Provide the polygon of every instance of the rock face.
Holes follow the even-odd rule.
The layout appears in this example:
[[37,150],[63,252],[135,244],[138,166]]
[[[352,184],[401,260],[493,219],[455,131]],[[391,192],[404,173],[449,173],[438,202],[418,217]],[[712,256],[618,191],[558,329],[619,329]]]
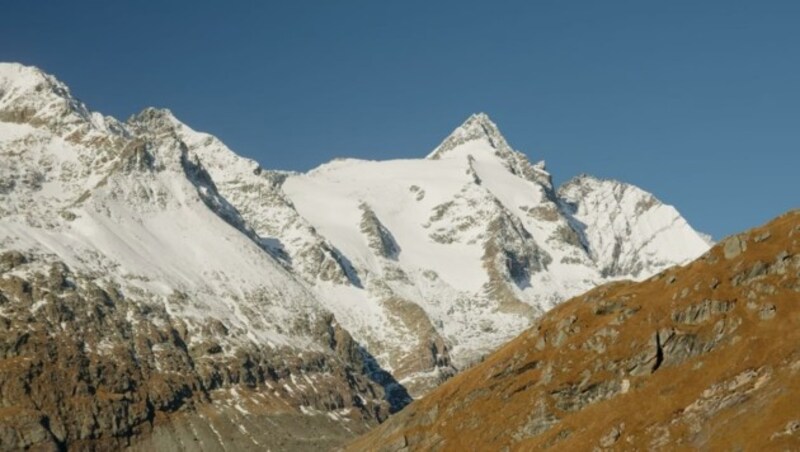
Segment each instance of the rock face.
[[729,238],[690,264],[669,269],[639,283],[619,282],[604,285],[558,306],[537,320],[534,326],[471,369],[462,372],[346,448],[350,450],[404,451],[409,450],[605,450],[797,450],[800,446],[800,390],[797,384],[800,378],[800,211],[794,210],[761,227]]
[[[15,262],[0,274],[0,296],[3,312],[0,340],[0,392],[4,400],[0,417],[0,448],[7,450],[34,446],[52,449],[84,447],[110,449],[148,441],[149,433],[158,432],[164,422],[179,430],[183,421],[171,420],[173,415],[193,417],[222,416],[222,412],[253,414],[252,425],[278,418],[304,417],[293,413],[292,407],[303,407],[308,411],[335,413],[339,424],[349,417],[358,431],[387,416],[390,409],[387,403],[365,401],[383,397],[383,387],[366,377],[364,358],[357,346],[329,315],[295,327],[328,346],[299,356],[295,347],[271,347],[255,344],[233,348],[225,342],[234,332],[214,318],[193,325],[168,312],[167,305],[146,303],[134,295],[126,296],[118,285],[84,274],[76,274],[60,263],[45,265],[34,259],[19,260],[17,253],[4,253],[1,260]],[[256,443],[277,446],[262,425],[243,435]],[[170,440],[190,450],[195,439],[188,430]],[[214,439],[221,445],[234,444],[240,432]],[[328,427],[332,434],[342,438],[347,436],[341,427]],[[173,298],[191,302],[184,294],[174,293]],[[369,395],[362,403],[360,394]],[[310,442],[321,440],[310,435]]]
[[[580,179],[556,190],[545,167],[511,148],[488,117],[474,114],[425,159],[379,162],[337,160],[304,174],[270,171],[234,153],[213,136],[192,130],[166,110],[148,108],[124,122],[90,111],[63,83],[33,67],[0,63],[0,372],[0,447],[159,448],[313,448],[339,443],[385,418],[529,326],[536,317],[573,294],[616,278],[641,278],[705,252],[708,244],[672,209],[639,189],[617,182]],[[775,312],[765,307],[760,315],[767,318]]]

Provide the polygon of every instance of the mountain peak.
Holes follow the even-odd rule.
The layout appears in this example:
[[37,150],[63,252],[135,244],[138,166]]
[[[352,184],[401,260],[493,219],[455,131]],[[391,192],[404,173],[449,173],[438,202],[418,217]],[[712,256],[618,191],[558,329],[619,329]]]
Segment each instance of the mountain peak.
[[454,130],[437,148],[426,157],[429,160],[437,160],[457,156],[484,159],[488,158],[498,160],[513,174],[523,178],[543,185],[548,191],[552,191],[551,175],[547,172],[544,161],[533,164],[529,161],[526,155],[511,148],[495,123],[484,113],[476,113],[469,116],[465,122]]
[[496,125],[486,113],[478,112],[470,115],[460,127],[464,129],[479,128],[488,135],[491,134],[499,134],[499,131]]
[[81,101],[73,96],[68,86],[53,76],[36,67],[15,63],[0,63],[0,120],[13,123],[26,123],[39,127],[47,127],[63,137],[76,140],[85,139],[90,141],[95,137],[90,135],[95,132],[117,135],[125,135],[126,131],[115,119],[91,112]]
[[8,87],[12,86],[19,87],[32,87],[41,82],[52,78],[44,73],[39,69],[33,66],[28,66],[18,63],[0,62],[0,85],[4,90]]
[[33,109],[34,104],[44,104],[52,101],[54,97],[74,102],[67,86],[52,76],[45,73],[36,67],[13,63],[0,62],[0,107],[7,107],[18,104],[22,104],[29,109]]
[[496,124],[491,120],[487,114],[481,112],[470,115],[465,122],[458,127],[432,152],[426,158],[434,160],[441,158],[451,150],[468,142],[479,140],[485,141],[489,146],[497,151],[511,151],[509,146]]
[[127,121],[127,124],[134,127],[139,127],[144,126],[146,129],[163,131],[168,130],[173,130],[182,124],[169,109],[163,108],[147,107],[139,113],[131,116]]

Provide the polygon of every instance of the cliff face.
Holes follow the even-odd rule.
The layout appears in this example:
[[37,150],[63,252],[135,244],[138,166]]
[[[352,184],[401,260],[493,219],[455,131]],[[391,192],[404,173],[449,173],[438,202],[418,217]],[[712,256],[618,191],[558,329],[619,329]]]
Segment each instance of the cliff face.
[[562,304],[543,316],[534,326],[471,369],[460,374],[349,446],[349,450],[504,450],[583,450],[602,449],[627,450],[688,449],[721,450],[794,450],[800,447],[800,284],[800,211],[792,211],[761,227],[728,238],[687,266],[670,268],[642,282],[619,282],[602,286]]

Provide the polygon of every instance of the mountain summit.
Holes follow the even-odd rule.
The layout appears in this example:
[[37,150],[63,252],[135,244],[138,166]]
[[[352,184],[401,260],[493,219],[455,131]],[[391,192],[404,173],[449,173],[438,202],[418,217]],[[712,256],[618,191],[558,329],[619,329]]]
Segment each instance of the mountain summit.
[[704,253],[709,245],[676,211],[643,190],[621,182],[574,181],[558,190],[544,167],[511,148],[487,115],[473,115],[426,159],[384,161],[336,160],[303,174],[269,170],[237,154],[215,137],[189,128],[167,110],[147,109],[124,122],[88,110],[62,83],[34,68],[0,64],[0,300],[3,323],[1,380],[3,391],[1,449],[41,446],[180,448],[200,437],[203,444],[237,449],[334,444],[365,430],[485,356],[567,298],[603,283],[626,278],[641,279]]
[[429,159],[439,159],[445,157],[447,153],[471,141],[483,141],[491,147],[499,152],[509,152],[510,148],[495,123],[484,113],[477,113],[470,116],[462,125],[457,128],[432,152],[426,157]]
[[86,106],[72,95],[68,87],[53,76],[45,73],[37,68],[14,63],[0,63],[0,120],[13,123],[24,123],[47,127],[60,135],[73,140],[97,138],[101,135],[116,135],[124,132],[122,127],[115,119],[90,112]]
[[435,160],[455,158],[469,158],[473,160],[492,160],[500,162],[506,169],[514,174],[546,186],[549,191],[553,189],[550,174],[546,171],[544,160],[532,165],[524,154],[511,148],[495,123],[484,113],[478,113],[470,116],[462,125],[457,128],[434,150],[426,158],[430,160]]

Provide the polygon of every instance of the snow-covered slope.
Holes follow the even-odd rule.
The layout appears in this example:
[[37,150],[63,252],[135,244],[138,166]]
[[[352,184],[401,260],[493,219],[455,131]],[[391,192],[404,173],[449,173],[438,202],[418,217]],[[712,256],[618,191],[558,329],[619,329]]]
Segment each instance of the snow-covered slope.
[[639,279],[653,273],[658,268],[684,261],[686,256],[690,256],[712,244],[709,238],[692,230],[674,207],[662,204],[652,195],[634,186],[610,180],[600,180],[584,174],[565,183],[559,190],[559,197],[564,208],[576,222],[602,275],[611,277],[628,276]]
[[[327,305],[359,339],[385,347],[387,330],[377,335],[371,329],[379,314],[367,308],[393,297],[420,307],[448,348],[451,359],[459,368],[502,343],[535,317],[566,298],[610,279],[625,278],[641,279],[664,268],[694,258],[709,248],[705,240],[684,221],[673,207],[662,204],[650,194],[621,182],[575,179],[556,192],[543,162],[531,164],[523,154],[512,149],[486,114],[474,114],[425,159],[384,161],[336,160],[302,175],[290,175],[281,187],[298,212],[350,262],[361,280],[361,287],[348,287],[353,306],[341,304],[341,289]],[[378,223],[386,240],[374,240],[364,223]],[[322,299],[327,297],[323,285],[318,283]],[[392,243],[390,254],[381,243]],[[385,365],[393,367],[391,355]]]
[[[0,422],[5,432],[0,449],[16,449],[50,441],[62,448],[77,441],[94,441],[106,448],[119,448],[153,427],[153,417],[183,412],[201,404],[219,415],[255,403],[264,416],[288,415],[317,418],[332,435],[342,437],[364,429],[407,401],[408,397],[339,324],[308,285],[219,192],[200,159],[170,128],[152,127],[133,119],[128,125],[90,112],[60,82],[36,69],[13,64],[0,64],[0,291],[2,382],[5,391]],[[193,421],[192,430],[214,431],[223,446],[234,437],[220,437],[212,420]],[[229,433],[256,442],[269,430],[241,434],[234,429]],[[5,416],[22,411],[30,417]]]
[[[203,321],[212,316],[241,330],[244,335],[265,344],[309,346],[305,341],[279,333],[275,327],[290,321],[300,314],[313,315],[319,306],[312,293],[285,268],[261,248],[234,207],[221,197],[196,156],[189,154],[185,144],[172,136],[126,130],[118,136],[129,137],[111,145],[88,145],[70,140],[72,129],[86,128],[90,133],[104,134],[109,132],[94,122],[82,123],[77,120],[67,126],[67,136],[24,123],[0,122],[0,147],[3,157],[0,175],[8,186],[3,194],[4,215],[0,221],[0,230],[6,247],[33,249],[52,255],[71,267],[137,281],[138,286],[149,294],[165,297],[178,290],[193,296],[193,306],[175,307],[178,315]],[[56,82],[33,69],[2,65],[0,71],[28,71],[29,77],[19,77],[32,86],[21,85],[35,93],[55,86],[54,97],[69,96]],[[78,102],[48,103],[29,111],[49,125],[48,110],[63,107],[72,110]],[[13,89],[1,98],[12,104],[18,90]],[[248,303],[248,299],[270,299],[269,304]],[[237,305],[226,301],[228,297],[241,299]],[[81,114],[87,121],[98,116]],[[60,132],[62,124],[52,128]],[[249,313],[241,312],[246,304]],[[78,114],[86,110],[78,106]]]
[[[702,254],[710,245],[676,211],[640,189],[623,183],[580,177],[556,189],[543,162],[530,163],[524,154],[512,149],[493,122],[484,113],[471,116],[425,158],[389,161],[335,160],[304,174],[270,171],[234,153],[214,136],[192,130],[166,110],[147,109],[124,123],[89,111],[62,83],[34,68],[0,63],[0,251],[21,251],[29,262],[63,263],[73,272],[119,288],[134,304],[163,307],[168,315],[186,325],[186,344],[213,342],[228,356],[241,356],[240,350],[289,350],[292,355],[314,353],[329,356],[391,392],[397,389],[379,365],[418,395],[525,329],[535,317],[572,295],[612,279],[644,277]],[[368,397],[366,385],[349,388],[359,407],[381,403],[382,391]],[[344,354],[333,332],[353,337],[353,349]],[[298,392],[295,384],[282,397]]]

